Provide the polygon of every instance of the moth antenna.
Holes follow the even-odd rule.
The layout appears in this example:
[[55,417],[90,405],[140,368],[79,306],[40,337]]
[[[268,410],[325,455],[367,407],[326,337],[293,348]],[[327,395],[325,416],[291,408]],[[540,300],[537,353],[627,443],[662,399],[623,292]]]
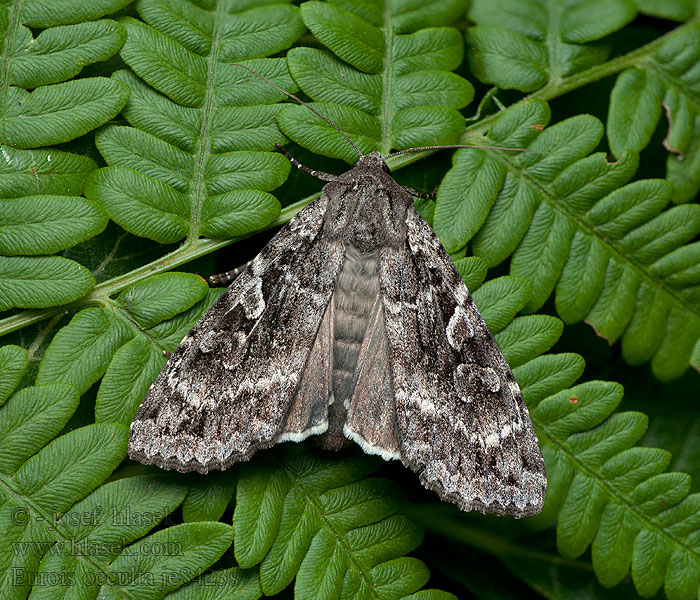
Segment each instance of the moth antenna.
[[331,121],[316,110],[310,105],[295,95],[285,90],[268,79],[247,66],[237,63],[231,63],[231,66],[236,66],[241,67],[287,96],[307,108],[320,118],[331,126],[343,136],[355,150],[361,159],[363,155],[358,146],[349,138],[350,137]]
[[474,145],[466,144],[458,144],[456,145],[446,145],[426,146],[406,149],[395,152],[383,157],[385,160],[403,154],[420,151],[459,148],[495,149],[497,150],[518,151],[535,153],[541,155],[543,153],[526,148],[518,148],[495,146]]

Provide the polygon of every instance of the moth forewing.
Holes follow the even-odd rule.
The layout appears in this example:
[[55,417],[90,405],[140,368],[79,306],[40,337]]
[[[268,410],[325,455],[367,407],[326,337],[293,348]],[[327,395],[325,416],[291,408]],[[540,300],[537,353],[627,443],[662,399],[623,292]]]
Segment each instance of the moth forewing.
[[276,443],[318,435],[323,446],[336,449],[353,439],[366,452],[397,460],[418,473],[424,485],[464,510],[523,516],[541,511],[546,485],[543,460],[531,422],[518,387],[507,364],[450,259],[429,225],[415,212],[412,195],[391,178],[378,152],[362,157],[354,167],[324,187],[321,197],[303,210],[280,231],[185,338],[149,390],[131,426],[129,455],[140,461],[182,471],[222,469]]

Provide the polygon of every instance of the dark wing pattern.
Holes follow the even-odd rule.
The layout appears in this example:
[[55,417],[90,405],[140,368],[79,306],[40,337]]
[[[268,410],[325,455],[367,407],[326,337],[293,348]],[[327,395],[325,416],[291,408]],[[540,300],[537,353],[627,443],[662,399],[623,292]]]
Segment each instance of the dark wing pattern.
[[531,421],[518,386],[503,356],[448,255],[430,227],[411,206],[407,215],[407,239],[402,249],[385,249],[380,256],[380,285],[393,381],[400,454],[404,464],[418,473],[423,484],[462,509],[522,517],[540,511],[544,500],[546,482],[543,459]]
[[327,399],[318,394],[301,394],[323,405],[297,405],[296,393],[317,335],[330,335],[322,323],[344,255],[344,245],[320,237],[329,198],[324,194],[320,199],[306,207],[278,233],[183,340],[149,390],[131,425],[129,456],[141,462],[184,471],[222,469],[234,462],[248,459],[256,450],[273,445],[279,439],[298,439],[324,430],[327,425]]

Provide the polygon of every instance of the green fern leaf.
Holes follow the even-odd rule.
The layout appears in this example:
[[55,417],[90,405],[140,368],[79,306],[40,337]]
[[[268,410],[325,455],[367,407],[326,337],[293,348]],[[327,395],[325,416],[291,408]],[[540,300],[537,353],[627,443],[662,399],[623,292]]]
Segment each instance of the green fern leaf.
[[13,84],[23,88],[33,88],[60,82],[75,76],[87,65],[94,62],[108,59],[120,49],[126,38],[126,33],[118,23],[108,20],[102,20],[46,29],[33,40],[29,28],[18,28],[13,44],[15,51],[7,60],[8,78]]
[[[512,254],[510,273],[530,279],[534,292],[525,310],[536,311],[554,291],[557,310],[567,324],[584,319],[611,342],[622,336],[623,353],[629,362],[636,365],[651,359],[654,372],[664,380],[680,376],[689,364],[697,365],[700,318],[693,294],[696,278],[697,244],[684,245],[700,232],[700,210],[694,205],[663,210],[673,195],[671,186],[663,180],[641,180],[625,186],[637,167],[636,155],[624,154],[617,163],[608,163],[602,154],[587,155],[599,142],[603,127],[590,116],[577,116],[538,132],[549,119],[547,105],[535,100],[515,106],[493,122],[487,142],[497,145],[516,146],[524,144],[541,154],[497,155],[481,150],[460,150],[438,193],[434,227],[452,252],[465,245],[477,224],[484,222],[472,240],[474,252],[492,266]],[[465,197],[475,199],[478,221],[471,227],[465,227],[463,214],[471,213],[472,202],[465,202]],[[451,182],[458,180],[475,181],[463,191]],[[473,165],[480,164],[484,176],[474,174]]]
[[[166,528],[136,542],[115,559],[109,567],[115,579],[129,573],[133,574],[124,582],[116,586],[102,587],[106,598],[135,597],[153,599],[162,598],[164,592],[174,591],[204,571],[223,555],[230,545],[233,537],[231,526],[213,521],[181,524]],[[158,554],[149,550],[155,548],[173,549],[171,553]]]
[[[100,483],[124,458],[128,432],[125,427],[106,424],[89,425],[59,437],[44,447],[64,426],[78,405],[78,393],[74,387],[66,384],[50,384],[25,388],[14,394],[0,410],[0,478],[3,484],[0,499],[0,560],[4,568],[0,583],[2,598],[24,598],[31,587],[33,593],[53,598],[74,597],[121,597],[134,594],[147,598],[162,597],[163,592],[178,588],[214,563],[230,545],[232,537],[231,527],[221,523],[201,523],[171,527],[132,543],[145,534],[182,502],[186,489],[163,477],[144,476],[120,479],[97,488]],[[228,588],[255,590],[255,582],[247,575]],[[59,573],[64,574],[58,583],[55,575]]]
[[66,304],[83,296],[91,290],[96,280],[90,271],[76,262],[60,257],[12,257],[0,256],[0,311],[7,310],[13,307],[26,308],[41,308]]
[[7,146],[0,146],[2,157],[0,171],[0,255],[0,278],[3,282],[0,298],[0,311],[15,307],[26,308],[41,308],[65,304],[82,297],[91,290],[95,282],[91,272],[76,262],[60,257],[37,256],[32,258],[20,256],[50,254],[71,247],[100,233],[107,225],[106,215],[97,204],[74,196],[82,193],[85,178],[95,167],[94,162],[88,158],[54,150],[20,150]]
[[[297,445],[287,444],[273,452],[269,452],[242,466],[238,485],[234,521],[236,559],[243,568],[260,563],[261,590],[268,595],[282,591],[296,575],[295,598],[359,598],[376,599],[409,597],[427,582],[428,570],[420,561],[402,556],[419,545],[422,535],[421,530],[396,512],[400,504],[393,485],[388,480],[365,478],[379,466],[375,458],[357,455],[340,461],[300,451]],[[439,597],[447,599],[453,596],[443,593]]]
[[[39,2],[27,2],[10,14],[11,6],[0,7],[0,24],[7,42],[3,98],[0,108],[0,139],[3,143],[28,148],[66,142],[87,133],[117,115],[128,99],[128,89],[120,83],[97,77],[62,81],[78,74],[85,65],[111,57],[121,47],[126,33],[116,22],[107,20],[77,23],[83,17],[100,17],[110,10],[125,5],[124,1],[107,3],[74,2],[49,15]],[[29,257],[21,256],[51,254],[78,244],[100,233],[107,224],[103,211],[96,204],[74,196],[82,193],[84,179],[95,166],[91,159],[51,150],[25,151],[2,145],[2,182],[0,186],[0,268],[3,290],[0,296],[0,311],[12,308],[42,308],[69,303],[88,293],[95,283],[94,277],[82,265],[61,257]],[[29,27],[46,28],[34,40]]]
[[700,56],[700,25],[693,24],[674,33],[652,54],[634,68],[621,73],[612,92],[607,128],[607,134],[612,151],[617,157],[626,149],[640,151],[648,145],[661,117],[664,108],[668,122],[668,133],[663,143],[670,153],[667,160],[667,178],[674,186],[673,201],[679,203],[691,201],[700,189],[700,145],[697,141],[700,133],[700,110],[698,104],[700,97],[700,79],[694,70]]
[[68,325],[60,330],[52,341],[41,362],[37,376],[37,384],[55,382],[69,383],[77,388],[81,394],[103,375],[113,355],[119,347],[133,337],[133,332],[124,321],[116,315],[101,308],[88,308],[76,314]]
[[[442,242],[448,252],[454,252],[464,246],[463,239],[471,239],[485,220],[495,200],[499,189],[503,186],[506,170],[498,161],[492,160],[486,152],[454,153],[453,164],[459,166],[446,174],[441,183],[441,202],[436,204],[432,225],[439,234]],[[455,198],[455,202],[445,202],[443,198]],[[470,202],[461,201],[466,196],[474,199]],[[465,180],[464,174],[468,174]]]
[[[688,476],[680,473],[660,473],[669,465],[670,455],[659,449],[631,447],[645,432],[647,420],[644,415],[632,412],[611,414],[621,400],[622,392],[620,385],[602,382],[589,382],[567,389],[582,372],[582,360],[574,355],[552,355],[535,358],[531,355],[524,357],[528,362],[514,369],[541,440],[545,445],[545,455],[550,483],[545,514],[558,506],[557,535],[558,548],[567,557],[577,557],[592,544],[593,566],[600,581],[606,585],[615,585],[631,571],[638,592],[645,596],[653,595],[663,584],[670,600],[694,598],[698,591],[700,565],[694,543],[694,533],[700,525],[696,517],[696,496],[688,496]],[[505,354],[510,354],[519,337],[498,336]],[[511,327],[528,316],[514,319]]]
[[487,271],[487,267],[483,260],[476,257],[464,257],[460,258],[455,258],[454,262],[458,272],[469,289],[474,290],[481,285],[486,277]]
[[[451,24],[459,11],[459,2],[430,2],[421,6],[396,4],[381,13],[376,6],[358,1],[343,2],[341,6],[334,3],[311,1],[301,5],[301,15],[310,31],[333,53],[309,48],[293,48],[288,54],[289,69],[295,80],[314,101],[315,108],[349,135],[363,152],[380,151],[387,155],[392,148],[403,148],[454,142],[464,126],[464,120],[457,110],[471,101],[474,91],[468,82],[449,71],[458,66],[462,59],[463,47],[458,31],[442,25]],[[322,120],[309,115],[308,109],[292,105],[278,115],[278,124],[290,138],[314,152],[354,162],[358,156],[336,130]]]
[[4,106],[0,107],[0,138],[2,142],[21,148],[29,148],[66,142],[85,134],[117,115],[128,99],[128,89],[119,82],[103,78],[86,78],[49,86],[38,87],[32,93],[17,87],[8,89],[4,101]]
[[[78,23],[90,13],[101,16],[113,6],[94,6],[86,12],[84,2],[65,7],[51,15],[36,2],[28,2],[22,6],[18,16],[11,15],[9,6],[0,7],[0,26],[7,41],[3,101],[0,107],[0,141],[23,149],[65,142],[85,134],[117,115],[128,99],[128,89],[119,83],[102,77],[88,78],[64,82],[69,78],[78,74],[86,64],[108,59],[119,50],[125,39],[125,32],[119,24],[108,20]],[[30,27],[48,27],[34,40]],[[31,93],[22,88],[34,89]],[[117,6],[127,4],[122,1]],[[62,25],[67,22],[76,24]]]
[[200,600],[204,598],[208,600],[228,600],[232,598],[243,600],[256,600],[262,596],[258,573],[254,570],[243,570],[236,568],[231,568],[213,571],[197,578],[190,583],[167,595],[167,600]]
[[7,256],[51,254],[75,245],[100,233],[107,226],[107,217],[98,205],[88,200],[77,197],[43,195],[9,199],[0,199],[0,253]]
[[643,435],[647,422],[646,415],[631,412],[610,414],[622,397],[620,386],[598,382],[589,382],[563,391],[540,402],[531,414],[541,435],[554,443],[556,458],[548,461],[548,474],[559,481],[558,498],[548,496],[548,502],[561,503],[557,527],[558,548],[565,556],[576,557],[592,544],[593,566],[600,581],[606,585],[614,585],[623,579],[630,570],[637,590],[642,596],[651,596],[663,585],[669,600],[688,600],[697,596],[700,577],[700,558],[695,540],[700,523],[697,518],[698,497],[688,495],[689,477],[681,473],[660,473],[669,464],[670,454],[659,449],[631,447]]
[[[270,104],[284,97],[278,91],[230,62],[242,61],[281,87],[294,89],[283,59],[259,59],[291,44],[304,30],[296,8],[289,6],[269,6],[221,16],[185,3],[176,7],[156,0],[139,2],[140,13],[150,26],[133,19],[123,21],[129,36],[121,55],[140,77],[163,94],[159,95],[127,72],[116,73],[115,78],[126,83],[133,92],[124,114],[133,127],[106,127],[98,136],[97,145],[110,166],[93,174],[86,195],[99,201],[113,220],[131,233],[167,244],[187,237],[195,241],[201,236],[216,238],[243,235],[266,226],[279,214],[280,204],[268,191],[277,187],[286,179],[290,166],[283,156],[266,152],[285,139],[273,123],[278,107]],[[192,29],[196,21],[201,27]]]
[[155,275],[124,290],[117,299],[121,306],[142,329],[149,329],[165,320],[170,319],[190,308],[207,295],[208,285],[202,278],[196,275],[187,273],[168,273]]
[[232,499],[236,488],[237,469],[232,469],[227,472],[213,472],[204,477],[199,478],[191,484],[186,498],[182,506],[183,519],[185,522],[210,521],[220,520]]
[[48,4],[42,0],[28,0],[19,7],[21,18],[21,22],[32,28],[42,28],[60,25],[68,25],[96,19],[117,11],[129,4],[131,0],[74,0],[70,2],[57,4],[56,3]]
[[66,384],[54,384],[47,386],[36,386],[24,388],[16,393],[3,409],[2,472],[8,474],[14,473],[25,460],[43,447],[47,441],[57,434],[77,407],[78,397],[75,389]]
[[126,428],[116,425],[96,424],[77,429],[54,440],[44,447],[63,427],[78,404],[77,389],[64,384],[25,388],[13,395],[0,410],[3,447],[0,477],[3,483],[0,504],[0,557],[3,566],[0,587],[2,598],[23,598],[30,586],[31,573],[36,573],[43,556],[53,544],[64,538],[62,529],[57,521],[72,505],[98,486],[124,458],[127,438]]
[[695,15],[693,2],[686,0],[636,0],[637,6],[640,12],[653,16],[671,20],[682,21],[690,19]]
[[39,194],[75,196],[82,193],[86,177],[95,167],[95,163],[89,158],[56,150],[38,149],[28,151],[0,145],[0,155],[4,158],[0,162],[0,198],[17,198]]
[[503,277],[487,282],[476,290],[472,289],[472,295],[482,315],[493,333],[498,333],[508,324],[525,305],[532,292],[532,287],[528,280],[511,277]]
[[605,61],[610,49],[600,44],[591,44],[621,28],[635,17],[636,7],[632,0],[576,0],[563,3],[546,3],[516,0],[475,0],[470,6],[468,16],[477,25],[468,29],[467,40],[470,46],[469,59],[471,70],[481,81],[522,91],[532,91]]
[[28,353],[25,349],[18,346],[8,345],[0,347],[0,404],[4,403],[10,395],[17,387],[26,371],[28,364]]

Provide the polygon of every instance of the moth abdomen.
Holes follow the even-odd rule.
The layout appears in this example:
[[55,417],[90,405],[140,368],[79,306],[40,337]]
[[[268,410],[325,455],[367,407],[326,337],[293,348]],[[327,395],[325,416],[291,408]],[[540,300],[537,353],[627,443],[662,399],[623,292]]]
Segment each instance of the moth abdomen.
[[323,447],[338,448],[344,446],[347,439],[343,432],[347,417],[347,411],[351,402],[357,380],[358,361],[373,311],[377,309],[379,299],[378,255],[376,251],[363,252],[351,244],[346,245],[344,262],[337,279],[331,301],[333,305],[332,368],[332,385],[328,405],[328,429],[319,441]]

